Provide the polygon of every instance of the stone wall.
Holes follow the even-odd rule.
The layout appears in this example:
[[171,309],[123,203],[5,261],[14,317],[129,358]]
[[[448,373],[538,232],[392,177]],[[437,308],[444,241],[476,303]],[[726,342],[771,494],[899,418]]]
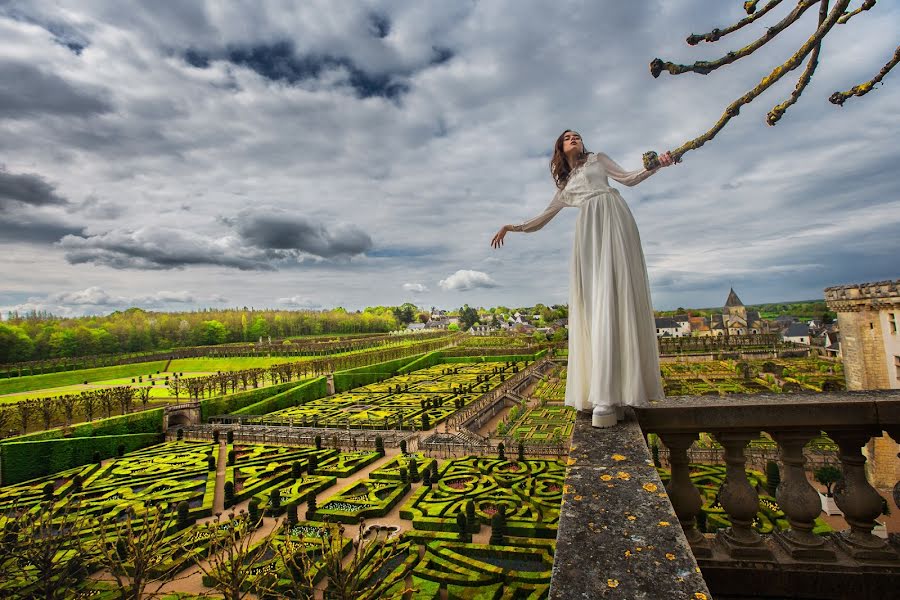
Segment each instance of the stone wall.
[[885,335],[897,335],[885,331],[887,321],[886,312],[900,311],[900,280],[889,281],[830,287],[825,289],[825,299],[829,308],[838,313],[838,321],[841,333],[841,341],[847,386],[850,390],[873,389],[888,389],[895,387],[889,377],[894,359],[886,351]]

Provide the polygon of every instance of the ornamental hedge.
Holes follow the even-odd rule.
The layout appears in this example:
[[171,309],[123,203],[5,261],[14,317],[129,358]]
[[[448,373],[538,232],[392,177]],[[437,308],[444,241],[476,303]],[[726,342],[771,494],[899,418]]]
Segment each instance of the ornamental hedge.
[[2,461],[2,485],[18,483],[93,462],[94,453],[99,452],[102,459],[116,457],[118,445],[123,444],[127,453],[161,442],[160,433],[137,433],[135,434],[81,437],[18,442],[8,442],[0,445],[0,461]]
[[225,396],[221,396],[200,400],[201,420],[205,422],[211,417],[223,414],[229,414],[291,389],[298,386],[298,381],[284,383],[260,388]]
[[287,390],[254,403],[234,411],[230,414],[260,415],[296,406],[327,395],[327,379],[323,376],[299,384],[295,384]]
[[161,433],[164,411],[163,407],[144,411],[94,420],[94,421],[77,424],[72,426],[66,434],[62,428],[57,428],[20,436],[5,439],[0,444],[39,441],[63,438],[120,435],[143,433]]
[[335,392],[343,392],[359,386],[377,382],[393,376],[399,369],[423,357],[423,353],[406,357],[351,369],[334,372],[334,382]]

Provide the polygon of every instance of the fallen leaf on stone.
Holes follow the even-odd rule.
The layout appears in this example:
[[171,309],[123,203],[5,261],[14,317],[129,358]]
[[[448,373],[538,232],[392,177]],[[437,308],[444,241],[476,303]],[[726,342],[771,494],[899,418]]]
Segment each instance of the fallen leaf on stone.
[[619,584],[619,581],[615,579],[608,579],[607,582],[608,587],[612,588],[616,588]]
[[611,457],[613,460],[620,461],[626,460],[626,457],[622,455],[618,454],[615,454]]
[[656,492],[658,488],[654,483],[646,483],[642,486],[645,491],[650,492]]

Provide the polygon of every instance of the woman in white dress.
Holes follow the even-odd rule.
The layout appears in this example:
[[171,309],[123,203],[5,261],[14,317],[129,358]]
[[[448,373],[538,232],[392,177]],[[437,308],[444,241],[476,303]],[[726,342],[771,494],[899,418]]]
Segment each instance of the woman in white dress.
[[[587,153],[578,133],[567,129],[557,140],[550,169],[558,190],[547,208],[539,215],[519,225],[504,225],[491,241],[494,248],[502,247],[507,231],[530,232],[539,230],[565,206],[579,207],[571,264],[569,299],[569,355],[565,404],[580,410],[593,410],[593,426],[610,427],[623,418],[624,406],[646,406],[649,400],[664,398],[660,374],[657,343],[647,272],[638,230],[630,210],[617,190],[609,186],[609,177],[627,186],[634,186],[660,169],[626,171],[604,154]],[[661,167],[674,164],[667,152],[659,158]]]

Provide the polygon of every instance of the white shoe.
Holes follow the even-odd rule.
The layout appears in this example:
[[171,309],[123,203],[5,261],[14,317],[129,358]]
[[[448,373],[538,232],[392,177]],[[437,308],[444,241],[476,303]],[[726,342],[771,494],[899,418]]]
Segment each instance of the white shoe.
[[611,407],[598,405],[594,407],[592,415],[592,426],[596,428],[606,428],[615,426],[617,422],[616,419],[616,412]]

